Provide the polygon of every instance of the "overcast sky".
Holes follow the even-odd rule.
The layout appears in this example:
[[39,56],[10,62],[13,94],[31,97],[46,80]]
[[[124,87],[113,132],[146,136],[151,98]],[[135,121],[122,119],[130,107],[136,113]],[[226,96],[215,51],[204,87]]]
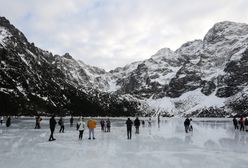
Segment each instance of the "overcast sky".
[[216,22],[228,20],[231,21],[248,23],[248,0],[7,0],[0,0],[0,15],[4,16],[8,19],[19,29],[24,33],[30,42],[34,42],[40,48],[50,51],[54,54],[62,55],[68,51],[75,59],[79,59],[88,64],[93,65],[109,70],[119,66],[123,66],[134,61],[146,59],[157,52],[161,48],[167,47],[175,50],[180,47],[183,43],[196,39],[202,39],[207,32]]

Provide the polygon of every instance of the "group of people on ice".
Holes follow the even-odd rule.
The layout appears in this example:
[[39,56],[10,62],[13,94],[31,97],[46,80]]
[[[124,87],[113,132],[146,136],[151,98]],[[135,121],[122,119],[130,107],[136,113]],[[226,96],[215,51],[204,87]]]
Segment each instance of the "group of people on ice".
[[102,131],[106,132],[110,132],[111,124],[110,120],[108,119],[105,121],[103,118],[100,122],[101,128]]
[[[141,123],[144,127],[145,123],[145,121],[140,121],[138,117],[136,117],[136,118],[133,122],[129,117],[126,121],[127,133],[127,139],[131,139],[132,137],[132,128],[134,125],[135,129],[135,134],[139,134],[139,130]],[[94,130],[96,127],[96,120],[95,120],[91,118],[87,121],[87,125],[89,132],[89,140],[92,139],[96,139]],[[78,123],[76,124],[76,128],[79,132],[79,140],[82,140],[83,138],[83,134],[86,127],[86,124],[83,117],[80,117]],[[54,115],[50,118],[49,123],[50,129],[51,135],[50,133],[49,141],[53,141],[56,140],[53,135],[54,133],[57,122]],[[106,132],[110,132],[111,124],[111,123],[110,119],[107,119],[106,121],[102,119],[100,122],[101,128],[102,131]],[[60,129],[59,131],[60,133],[64,133],[64,121],[62,117],[61,116],[57,123],[60,125]],[[39,117],[39,115],[36,119],[36,125],[38,124],[37,128],[38,127],[40,128],[39,122],[37,122],[38,121],[42,121],[38,119]],[[151,118],[149,118],[148,122],[148,126],[151,126]],[[70,123],[71,127],[73,125],[72,118],[70,119]]]
[[[132,127],[134,124],[135,130],[135,134],[139,134],[140,133],[139,130],[141,124],[142,124],[144,128],[145,124],[145,122],[143,119],[141,122],[137,116],[136,118],[133,122],[129,117],[126,121],[127,131],[127,139],[131,139],[132,137]],[[149,118],[148,123],[149,128],[151,125],[151,118]]]
[[187,133],[191,131],[193,131],[193,127],[191,123],[192,119],[187,117],[184,122],[185,132]]
[[[87,127],[89,131],[89,135],[88,139],[96,139],[95,137],[95,133],[94,129],[96,128],[96,120],[95,120],[91,118],[87,121],[87,125],[85,121],[83,117],[79,117],[79,119],[76,125],[76,128],[79,132],[79,140],[83,140],[83,134],[87,126]],[[133,125],[135,129],[135,134],[139,134],[140,132],[140,127],[142,123],[143,127],[145,126],[145,122],[144,120],[140,120],[137,116],[133,122],[129,117],[125,122],[127,130],[127,139],[131,139],[132,137],[132,129]],[[54,138],[54,132],[57,124],[60,126],[59,133],[64,133],[65,127],[65,123],[63,117],[59,118],[58,122],[56,121],[55,116],[54,114],[49,120],[50,135],[49,140],[49,141],[53,141],[57,139]],[[110,132],[111,124],[111,122],[109,118],[105,120],[104,119],[100,120],[100,124],[102,132]],[[186,133],[193,130],[193,128],[191,124],[192,119],[187,118],[184,122],[185,130]],[[41,128],[40,124],[42,120],[41,116],[37,116],[35,119],[35,129],[39,129]],[[11,119],[9,116],[6,121],[6,126],[9,127],[11,123]],[[70,121],[70,125],[72,128],[74,120],[73,116],[71,116]],[[152,121],[150,117],[147,122],[148,123],[148,127],[151,127],[152,123]],[[3,117],[1,117],[1,125],[3,122]],[[158,118],[158,125],[160,122],[160,118]]]
[[[91,118],[87,121],[87,126],[89,130],[89,138],[87,139],[91,139],[92,137],[93,141],[95,139],[94,130],[96,127],[96,120],[95,120]],[[76,128],[79,132],[79,140],[81,140],[83,139],[83,135],[86,125],[84,118],[80,117],[78,123],[76,124]],[[50,129],[51,135],[50,133],[49,141],[53,141],[56,140],[53,135],[54,133],[57,122],[54,115],[50,118],[49,123]],[[61,116],[59,120],[58,121],[59,126],[60,124],[60,128],[59,133],[64,133],[65,126],[64,124],[64,120]],[[70,126],[73,126],[73,117],[71,117],[70,120]]]
[[[11,117],[9,116],[7,116],[6,123],[6,127],[10,127],[11,123]],[[0,124],[3,125],[4,117],[2,115],[0,118]]]
[[[139,128],[141,124],[141,121],[140,121],[137,116],[136,118],[133,122],[129,117],[126,121],[127,131],[127,138],[130,139],[132,138],[132,126],[134,125],[136,134],[139,134]],[[96,127],[96,120],[95,120],[91,118],[87,121],[87,126],[89,130],[89,140],[92,139],[96,139],[94,130]],[[79,132],[79,140],[82,140],[84,131],[86,126],[86,124],[84,120],[84,118],[80,117],[76,127]],[[51,135],[50,133],[49,141],[53,141],[56,140],[53,136],[55,129],[57,123],[55,119],[55,117],[54,115],[50,118],[49,123],[50,129]],[[105,121],[103,119],[100,121],[101,129],[102,131],[106,132],[110,132],[111,124],[110,118]],[[64,133],[64,121],[62,117],[61,117],[58,122],[58,123],[60,126],[60,132]],[[148,121],[148,126],[151,126],[151,117]],[[72,119],[70,119],[70,125],[73,125]],[[143,121],[142,122],[143,127],[145,123],[144,121]],[[37,122],[37,119],[36,120]]]
[[246,117],[241,116],[238,120],[235,116],[233,119],[233,123],[235,131],[237,129],[239,129],[240,131],[244,131],[248,132],[248,117],[244,118]]

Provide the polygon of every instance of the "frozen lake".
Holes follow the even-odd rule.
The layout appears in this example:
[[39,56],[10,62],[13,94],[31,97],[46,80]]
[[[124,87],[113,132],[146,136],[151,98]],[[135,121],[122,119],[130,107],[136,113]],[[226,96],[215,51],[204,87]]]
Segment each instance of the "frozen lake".
[[88,130],[85,131],[83,141],[78,141],[78,131],[76,131],[75,126],[70,128],[68,119],[66,120],[65,133],[58,133],[59,129],[57,125],[54,136],[57,140],[52,142],[48,142],[50,132],[48,128],[48,120],[44,119],[41,124],[41,130],[34,130],[35,119],[22,119],[14,120],[10,128],[6,128],[5,125],[0,126],[0,165],[4,168],[65,168],[74,167],[97,168],[172,168],[242,168],[248,168],[248,132],[244,132],[234,131],[231,120],[208,120],[193,119],[194,132],[187,134],[184,132],[183,119],[179,118],[162,119],[160,126],[159,128],[156,120],[153,121],[152,126],[148,128],[147,121],[145,127],[140,126],[140,135],[135,135],[133,130],[132,140],[127,140],[125,122],[125,120],[118,119],[112,120],[112,127],[110,133],[101,132],[99,121],[95,132],[96,140],[88,140]]

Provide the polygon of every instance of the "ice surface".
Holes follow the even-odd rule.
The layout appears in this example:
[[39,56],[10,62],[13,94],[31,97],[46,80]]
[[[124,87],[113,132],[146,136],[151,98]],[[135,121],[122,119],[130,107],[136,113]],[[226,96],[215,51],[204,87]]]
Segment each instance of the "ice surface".
[[141,126],[139,135],[135,135],[133,130],[133,136],[132,140],[127,140],[125,122],[123,119],[118,119],[112,120],[112,127],[110,133],[101,132],[99,126],[99,121],[96,130],[96,140],[87,140],[88,130],[85,131],[83,141],[78,141],[78,133],[74,127],[69,127],[69,120],[66,120],[65,133],[58,134],[59,129],[57,126],[55,135],[56,141],[48,142],[49,135],[48,124],[48,120],[44,119],[41,124],[42,129],[38,130],[33,129],[34,125],[34,119],[23,118],[14,120],[10,128],[4,126],[0,126],[0,166],[6,168],[31,168],[35,167],[42,168],[61,168],[78,167],[95,168],[99,167],[104,168],[160,168],[164,167],[171,168],[219,168],[223,167],[228,168],[247,168],[248,164],[248,133],[244,132],[234,131],[231,119],[214,120],[206,119],[193,119],[194,132],[189,134],[184,133],[183,119],[179,118],[162,119],[161,123],[159,128],[155,118],[151,127],[147,127],[147,121],[145,127]]

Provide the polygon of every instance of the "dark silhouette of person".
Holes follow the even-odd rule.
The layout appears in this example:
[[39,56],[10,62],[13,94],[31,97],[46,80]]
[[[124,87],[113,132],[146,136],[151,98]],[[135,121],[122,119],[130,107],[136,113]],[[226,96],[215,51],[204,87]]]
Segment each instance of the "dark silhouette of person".
[[161,123],[160,116],[161,114],[159,112],[158,117],[158,128],[160,128],[160,121]]
[[59,122],[60,128],[59,133],[62,133],[60,132],[64,133],[64,121],[62,117],[60,118],[58,124]]
[[74,119],[73,116],[71,116],[70,121],[70,127],[73,127],[73,123]]
[[245,129],[247,133],[248,131],[248,118],[246,117],[244,121]]
[[10,127],[11,123],[11,119],[9,115],[6,121],[6,127]]
[[184,122],[185,132],[188,133],[190,124],[190,119],[188,118],[186,118]]
[[53,136],[53,132],[54,134],[55,128],[57,123],[55,119],[55,115],[54,115],[50,118],[49,122],[51,134],[50,135],[49,141],[53,141],[56,140]]
[[142,122],[143,128],[145,125],[145,121],[143,119]]
[[132,127],[133,123],[132,120],[131,121],[129,117],[126,122],[127,130],[127,138],[130,139],[131,139],[132,135]]
[[4,118],[3,116],[2,116],[1,115],[1,119],[0,122],[2,126]]
[[238,122],[235,116],[233,119],[233,121],[234,129],[238,129]]
[[136,129],[135,133],[138,134],[139,134],[140,121],[137,116],[136,119],[134,121],[134,125]]
[[105,121],[102,119],[100,122],[102,132],[103,130],[104,132],[105,125]]
[[109,119],[107,119],[106,124],[107,128],[107,132],[110,132],[111,123]]
[[38,115],[36,118],[35,130],[36,129],[40,129],[40,124],[41,120],[42,120],[40,116]]

